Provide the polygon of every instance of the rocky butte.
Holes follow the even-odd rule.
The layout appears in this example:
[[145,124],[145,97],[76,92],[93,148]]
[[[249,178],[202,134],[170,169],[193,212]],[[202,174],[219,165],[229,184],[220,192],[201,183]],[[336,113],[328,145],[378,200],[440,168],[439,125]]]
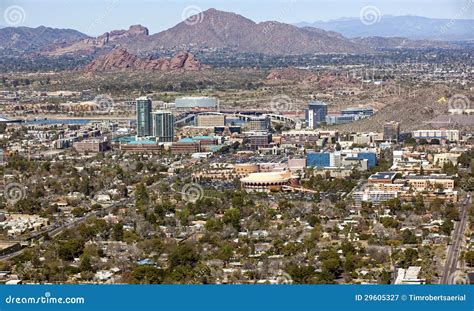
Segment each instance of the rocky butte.
[[128,52],[122,48],[118,48],[110,52],[110,53],[99,56],[83,68],[87,72],[100,72],[120,70],[145,70],[168,71],[174,71],[178,70],[189,71],[198,71],[205,68],[195,57],[194,55],[188,52],[180,52],[171,58],[167,58],[151,59],[153,58],[144,59]]

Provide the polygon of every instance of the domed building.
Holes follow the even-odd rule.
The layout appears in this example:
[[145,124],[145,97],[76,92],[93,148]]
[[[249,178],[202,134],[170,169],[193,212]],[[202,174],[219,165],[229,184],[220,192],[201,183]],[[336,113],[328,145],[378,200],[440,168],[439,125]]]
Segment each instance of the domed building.
[[297,177],[287,170],[282,172],[267,172],[253,173],[246,177],[240,179],[241,184],[243,189],[248,192],[254,191],[257,192],[265,192],[278,191],[282,190],[283,186],[297,186]]

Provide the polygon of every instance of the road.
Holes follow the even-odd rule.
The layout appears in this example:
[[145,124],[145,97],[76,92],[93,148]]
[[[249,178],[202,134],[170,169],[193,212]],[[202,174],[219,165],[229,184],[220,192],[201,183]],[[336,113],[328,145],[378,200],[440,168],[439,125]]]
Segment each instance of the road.
[[469,194],[467,197],[463,199],[460,203],[460,220],[457,222],[455,222],[455,226],[453,232],[452,231],[451,243],[448,247],[446,260],[442,278],[440,280],[439,284],[455,284],[455,279],[456,273],[458,269],[458,264],[462,245],[464,237],[464,233],[466,226],[468,218],[468,211],[471,199]]
[[[41,238],[46,234],[53,238],[59,235],[65,230],[76,226],[90,218],[96,216],[109,213],[112,209],[118,206],[128,204],[133,199],[127,198],[113,204],[102,209],[89,212],[88,214],[82,217],[77,218],[70,222],[59,226],[52,226],[40,232],[38,232],[23,240],[25,241],[29,241]],[[0,260],[8,260],[21,254],[28,247],[24,247],[18,251],[0,256]]]

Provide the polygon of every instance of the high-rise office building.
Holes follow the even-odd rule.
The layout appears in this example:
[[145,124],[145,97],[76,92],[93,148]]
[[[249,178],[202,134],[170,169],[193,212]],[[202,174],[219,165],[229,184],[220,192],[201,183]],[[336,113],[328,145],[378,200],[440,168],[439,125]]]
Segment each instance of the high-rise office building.
[[158,142],[173,142],[174,134],[174,117],[171,111],[157,111],[152,113],[153,127],[152,135],[156,137]]
[[305,114],[307,126],[308,128],[313,129],[317,128],[322,123],[326,122],[327,110],[327,104],[320,101],[315,101],[317,102],[310,102],[306,111],[305,109]]
[[148,97],[140,97],[136,99],[136,115],[137,113],[136,125],[137,137],[141,137],[152,136],[152,122],[151,118],[152,102]]
[[399,140],[400,132],[400,127],[399,123],[394,121],[389,121],[391,122],[386,122],[383,127],[383,139],[387,141],[392,141],[396,142]]

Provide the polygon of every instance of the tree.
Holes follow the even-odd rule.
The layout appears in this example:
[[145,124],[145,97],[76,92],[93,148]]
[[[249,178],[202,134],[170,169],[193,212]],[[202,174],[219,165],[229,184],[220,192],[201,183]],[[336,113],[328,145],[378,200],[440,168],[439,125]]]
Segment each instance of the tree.
[[389,271],[383,270],[380,274],[378,280],[379,284],[390,284],[391,282],[391,275]]
[[402,258],[400,262],[400,264],[403,268],[407,268],[410,266],[411,266],[415,265],[418,258],[418,252],[417,250],[412,248],[407,248],[403,253]]
[[114,225],[112,229],[112,236],[114,240],[119,241],[123,241],[124,234],[123,225],[124,224],[118,223]]
[[83,254],[81,257],[81,259],[79,269],[82,271],[92,271],[93,266],[92,268],[91,260],[90,256],[87,254]]
[[230,208],[225,212],[223,217],[223,221],[225,224],[229,224],[233,226],[236,230],[240,230],[240,222],[241,214],[239,209],[235,208]]
[[465,261],[468,266],[473,267],[474,267],[474,251],[467,251],[464,256]]
[[315,269],[314,268],[310,266],[306,266],[302,265],[302,266],[294,264],[289,264],[285,269],[285,270],[290,276],[293,282],[297,283],[298,284],[307,284],[314,283],[314,279],[316,275]]
[[331,258],[329,259],[323,260],[321,265],[322,273],[323,278],[324,276],[324,281],[328,281],[328,282],[332,281],[340,275],[342,269],[340,260],[335,258]]
[[80,217],[84,216],[86,211],[85,210],[83,207],[78,207],[74,208],[71,212],[71,214],[75,217]]
[[393,198],[386,201],[385,204],[390,210],[395,211],[400,211],[401,209],[401,202],[399,198]]
[[457,174],[457,169],[451,161],[448,161],[443,164],[443,168],[442,169],[443,173],[450,175],[454,175]]
[[402,240],[404,244],[415,244],[417,243],[417,239],[414,233],[410,230],[406,229],[407,230],[403,230],[402,235]]
[[161,284],[165,274],[164,271],[156,267],[149,265],[143,265],[137,267],[132,271],[131,276],[131,283],[150,284]]
[[186,244],[181,244],[174,248],[170,254],[168,260],[171,268],[176,267],[181,265],[185,266],[187,265],[193,267],[197,264],[200,259],[200,257],[190,245]]
[[179,220],[181,225],[184,226],[188,225],[189,221],[190,213],[189,209],[187,207],[182,210],[177,212],[177,216]]
[[416,145],[416,139],[414,138],[409,138],[404,141],[404,145],[408,146],[412,146]]
[[232,257],[234,253],[233,251],[233,247],[228,243],[225,243],[225,244],[221,246],[217,254],[217,258],[227,263]]
[[223,229],[223,225],[221,221],[217,219],[213,218],[211,218],[206,221],[205,228],[207,231],[214,232],[218,232],[222,230]]
[[137,185],[135,193],[136,199],[136,207],[138,208],[142,208],[148,203],[149,197],[148,192],[144,183],[141,183]]
[[385,228],[397,228],[399,223],[398,222],[395,218],[391,217],[382,217],[380,221]]
[[342,271],[342,263],[337,252],[333,249],[321,252],[319,258],[321,261],[321,269],[320,280],[324,282],[332,282],[335,278],[339,277],[339,276]]
[[351,273],[355,270],[356,266],[355,261],[355,257],[351,254],[353,253],[349,253],[346,257],[344,263],[344,271],[346,274],[350,274]]
[[60,242],[58,252],[58,256],[62,259],[70,261],[77,257],[82,253],[84,245],[82,241],[81,241],[77,239],[71,238],[61,243]]
[[454,225],[452,221],[450,220],[445,220],[441,226],[440,228],[442,232],[446,234],[446,235],[450,235],[452,230],[454,229]]

